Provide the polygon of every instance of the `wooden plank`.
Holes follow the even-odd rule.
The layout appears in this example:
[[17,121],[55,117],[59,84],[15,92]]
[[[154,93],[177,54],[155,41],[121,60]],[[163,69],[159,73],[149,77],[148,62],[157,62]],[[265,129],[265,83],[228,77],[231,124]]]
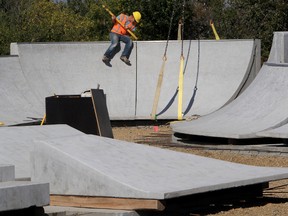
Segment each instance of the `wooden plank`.
[[92,99],[93,106],[97,124],[99,135],[104,137],[113,138],[113,134],[111,124],[107,107],[106,103],[106,99],[104,93],[102,89],[91,89]]
[[97,197],[81,196],[59,195],[50,195],[50,205],[53,206],[79,207],[90,208],[112,209],[125,210],[154,210],[163,211],[165,208],[164,204],[161,201],[157,200],[135,199],[123,198]]

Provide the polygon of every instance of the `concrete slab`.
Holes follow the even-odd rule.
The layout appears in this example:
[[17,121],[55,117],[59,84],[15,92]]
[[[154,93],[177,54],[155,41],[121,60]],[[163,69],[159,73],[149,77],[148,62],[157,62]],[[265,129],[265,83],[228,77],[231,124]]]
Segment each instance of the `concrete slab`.
[[78,136],[35,141],[35,150],[33,151],[32,166],[32,179],[35,181],[46,181],[50,183],[50,194],[87,196],[114,197],[149,199],[166,199],[205,192],[250,185],[288,178],[288,168],[276,168],[258,167],[232,163],[214,159],[202,157],[185,153],[138,144],[115,140],[107,138],[90,135],[80,135]]
[[13,181],[15,180],[15,167],[12,165],[7,165],[1,164],[0,167],[0,182]]
[[45,125],[41,126],[30,126],[0,127],[0,149],[1,147],[0,162],[2,164],[11,164],[15,165],[15,175],[14,173],[16,179],[30,179],[31,175],[30,166],[30,153],[33,148],[33,140],[38,139],[56,138],[57,137],[72,136],[78,135],[83,133],[73,128],[66,125]]
[[258,75],[252,83],[239,97],[229,104],[217,111],[211,114],[192,121],[180,122],[171,124],[174,133],[179,133],[193,135],[241,139],[250,138],[257,138],[256,133],[261,131],[278,127],[287,123],[288,119],[286,112],[288,108],[288,92],[286,91],[288,83],[288,64],[267,64],[269,63],[263,65]]
[[5,125],[9,125],[27,123],[35,121],[29,117],[37,118],[41,119],[44,115],[45,111],[39,107],[41,103],[42,105],[45,101],[42,99],[37,99],[33,93],[38,90],[33,90],[29,84],[28,79],[22,72],[22,71],[18,56],[8,56],[4,57],[0,57],[0,93],[1,97],[0,110],[0,121]]
[[21,209],[27,208],[33,206],[41,207],[42,206],[49,205],[49,183],[40,183],[20,181],[10,181],[8,182],[0,182],[0,211],[5,211]]
[[100,209],[86,208],[65,207],[57,206],[46,206],[45,208],[44,206],[45,213],[52,216],[70,216],[74,215],[89,216],[140,216],[137,212],[133,211],[117,210]]
[[[39,105],[40,114],[44,112],[44,98],[56,94],[62,95],[69,94],[79,94],[84,91],[99,86],[104,90],[107,97],[107,106],[111,120],[144,119],[150,119],[158,76],[162,62],[166,41],[137,41],[131,57],[132,67],[123,64],[119,59],[120,54],[116,55],[112,62],[113,67],[108,67],[101,61],[102,56],[111,42],[43,43],[23,43],[11,44],[11,54],[19,55],[22,71],[30,87],[34,92],[38,101],[43,101]],[[253,80],[260,68],[260,40],[223,40],[219,41],[211,40],[199,41],[185,41],[185,58],[187,62],[184,87],[183,111],[185,111],[193,94],[196,81],[198,90],[194,100],[193,106],[187,116],[195,114],[204,115],[213,112],[231,101]],[[159,112],[164,108],[173,95],[177,87],[181,46],[180,41],[170,41],[167,56],[167,62],[159,104]],[[164,119],[177,119],[177,103],[174,103],[168,112],[158,117]],[[197,67],[199,69],[197,80]]]

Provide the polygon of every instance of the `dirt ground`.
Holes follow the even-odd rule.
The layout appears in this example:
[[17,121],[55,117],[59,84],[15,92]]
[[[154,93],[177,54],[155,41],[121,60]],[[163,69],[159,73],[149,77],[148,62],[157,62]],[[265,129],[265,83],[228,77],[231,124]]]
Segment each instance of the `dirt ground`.
[[[171,142],[171,136],[172,132],[170,126],[166,124],[158,126],[158,132],[155,131],[153,126],[133,125],[135,126],[113,126],[113,133],[115,139],[123,140],[142,144],[156,146],[160,148],[167,148],[172,150],[184,152],[218,159],[233,162],[250,165],[273,167],[288,167],[288,156],[255,155],[236,153],[229,151],[203,150],[194,148],[184,148],[176,145],[170,146]],[[269,188],[264,190],[264,196],[256,200],[252,201],[228,205],[218,206],[210,206],[204,209],[198,209],[197,211],[189,213],[188,215],[209,215],[226,216],[230,215],[241,216],[284,216],[288,215],[288,180],[282,180],[269,183]]]

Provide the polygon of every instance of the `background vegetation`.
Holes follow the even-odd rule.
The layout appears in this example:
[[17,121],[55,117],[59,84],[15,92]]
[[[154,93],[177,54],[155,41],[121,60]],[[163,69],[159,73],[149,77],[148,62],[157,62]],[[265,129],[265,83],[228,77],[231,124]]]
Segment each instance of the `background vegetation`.
[[180,20],[184,20],[184,39],[215,39],[209,23],[212,18],[218,33],[221,39],[261,39],[262,45],[262,57],[267,58],[269,53],[274,31],[287,31],[288,27],[288,5],[287,0],[106,0],[66,0],[56,4],[51,0],[0,0],[0,55],[9,54],[9,47],[11,42],[41,42],[64,41],[93,41],[108,40],[108,34],[111,28],[111,22],[110,15],[102,8],[102,4],[104,4],[117,15],[122,12],[129,14],[136,10],[140,11],[142,15],[142,21],[136,33],[140,40],[166,40],[168,37],[169,28],[171,32],[169,36],[171,40],[177,39],[178,23]]

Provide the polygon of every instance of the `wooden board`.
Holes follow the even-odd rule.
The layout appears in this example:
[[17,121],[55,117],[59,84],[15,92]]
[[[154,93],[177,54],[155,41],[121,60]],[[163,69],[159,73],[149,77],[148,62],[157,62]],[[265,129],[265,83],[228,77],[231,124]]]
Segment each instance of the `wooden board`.
[[125,210],[154,210],[163,211],[165,208],[164,204],[161,201],[157,200],[134,199],[124,198],[120,198],[98,197],[80,196],[58,195],[50,195],[50,205],[53,206],[79,207],[90,208],[112,209]]
[[109,138],[113,138],[113,134],[111,124],[107,107],[106,103],[106,99],[104,93],[102,89],[91,89],[92,101],[96,118],[97,126],[99,133],[100,136],[108,137]]

